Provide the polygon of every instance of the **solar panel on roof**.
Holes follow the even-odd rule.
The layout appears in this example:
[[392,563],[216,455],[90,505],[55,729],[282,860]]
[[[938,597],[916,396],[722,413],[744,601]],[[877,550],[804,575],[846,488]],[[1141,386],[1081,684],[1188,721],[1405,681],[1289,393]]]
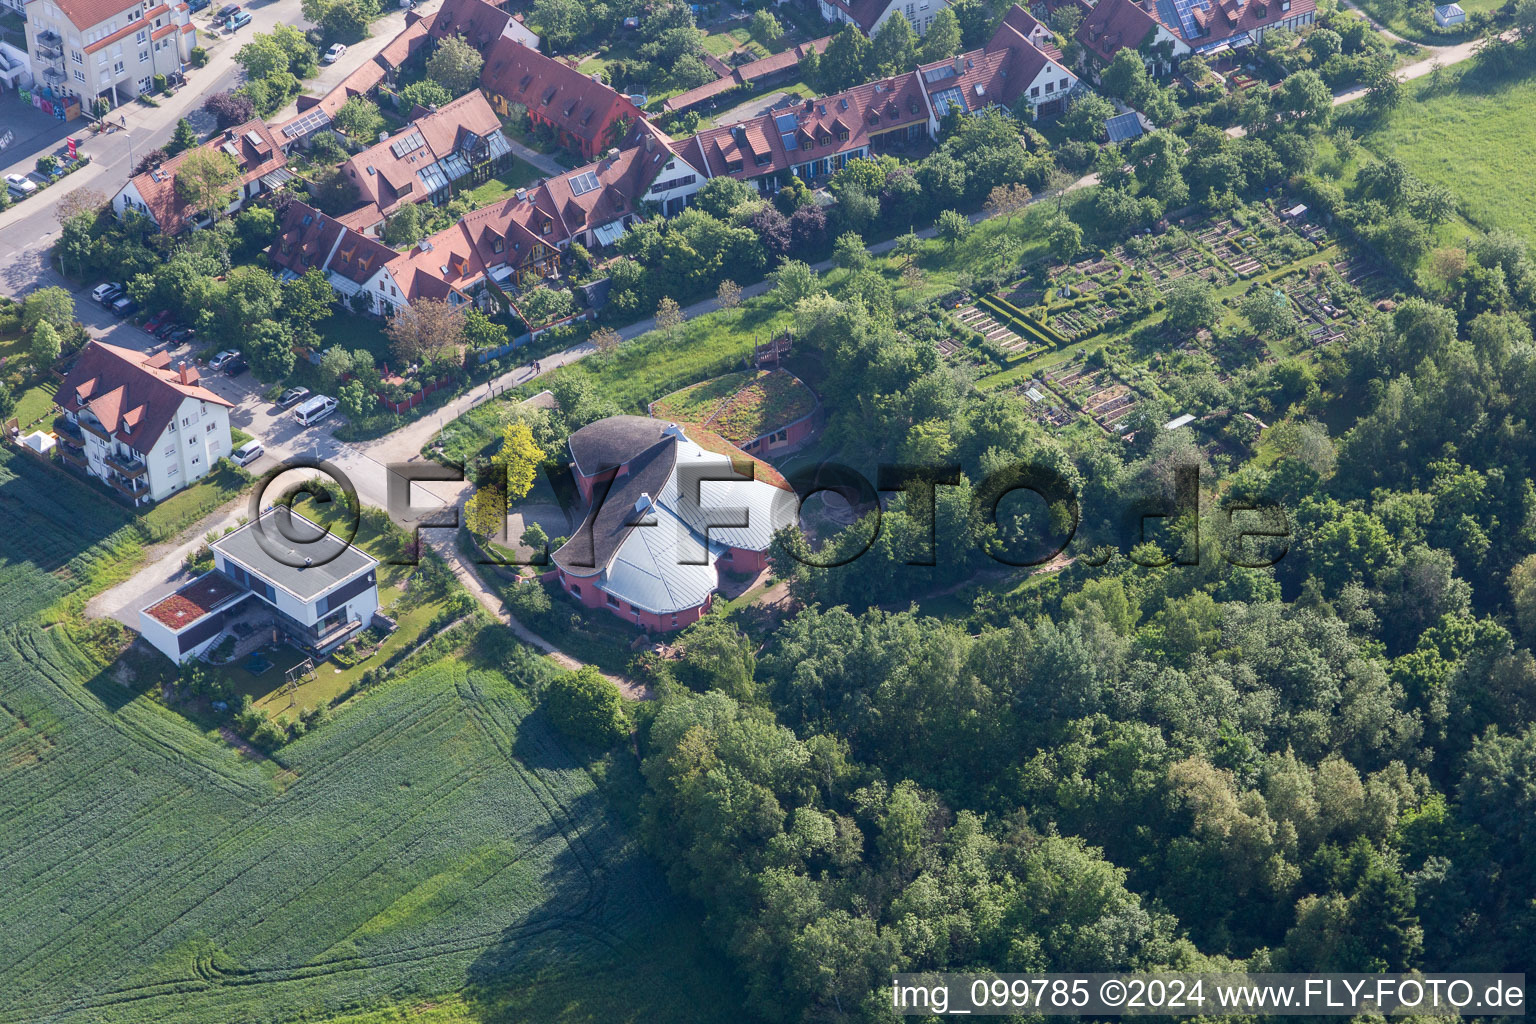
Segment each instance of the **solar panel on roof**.
[[791,132],[798,126],[796,115],[792,113],[785,113],[774,116],[776,129],[782,133]]
[[786,150],[794,150],[798,149],[798,141],[796,135],[792,132],[786,132],[781,134],[781,140]]
[[424,145],[424,140],[421,134],[415,130],[407,135],[394,141],[390,148],[395,157],[401,158]]
[[926,82],[931,83],[937,82],[955,76],[956,73],[954,68],[951,64],[947,63],[940,67],[930,69],[924,73],[924,78]]
[[301,137],[316,131],[330,123],[330,117],[323,109],[315,108],[298,119],[287,125],[283,129],[284,136],[291,139]]
[[580,196],[599,188],[599,182],[595,172],[586,171],[570,178],[569,183],[574,196]]

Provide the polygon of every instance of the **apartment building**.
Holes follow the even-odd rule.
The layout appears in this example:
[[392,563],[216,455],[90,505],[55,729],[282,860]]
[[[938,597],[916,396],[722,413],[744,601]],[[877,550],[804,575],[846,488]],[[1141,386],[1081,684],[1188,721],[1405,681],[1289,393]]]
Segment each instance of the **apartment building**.
[[36,84],[59,96],[77,97],[87,109],[99,96],[114,105],[152,91],[154,76],[180,71],[190,60],[197,35],[186,3],[171,4],[154,0],[30,0],[25,4],[27,45]]

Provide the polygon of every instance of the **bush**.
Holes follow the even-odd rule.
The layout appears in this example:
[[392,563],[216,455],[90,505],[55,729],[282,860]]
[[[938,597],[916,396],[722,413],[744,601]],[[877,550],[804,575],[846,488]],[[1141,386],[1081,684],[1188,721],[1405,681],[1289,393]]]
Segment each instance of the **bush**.
[[191,57],[191,61],[194,66],[200,68],[205,67],[209,59],[206,49],[200,46],[192,48]]
[[153,76],[152,82],[154,91],[159,92],[166,92],[168,88],[168,80],[164,74],[158,73]]
[[605,748],[615,743],[627,733],[621,698],[617,687],[590,665],[579,670],[559,676],[548,685],[542,697],[542,704],[554,725],[564,734],[582,742]]

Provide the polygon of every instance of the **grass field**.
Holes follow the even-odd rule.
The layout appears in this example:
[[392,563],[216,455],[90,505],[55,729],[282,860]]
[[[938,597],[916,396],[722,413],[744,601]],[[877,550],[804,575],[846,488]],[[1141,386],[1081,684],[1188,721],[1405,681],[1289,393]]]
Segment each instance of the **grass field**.
[[[1406,7],[1399,5],[1395,7],[1380,0],[1356,0],[1357,5],[1377,22],[1398,35],[1410,40],[1431,45],[1450,45],[1471,37],[1475,34],[1468,25],[1456,26],[1448,30],[1436,31],[1432,15],[1421,25],[1410,20],[1405,13]],[[1505,0],[1464,0],[1461,5],[1468,15],[1496,10],[1504,4]],[[1423,3],[1426,9],[1432,6],[1427,0],[1412,0],[1416,3]]]
[[501,174],[491,178],[470,191],[475,207],[483,207],[499,200],[538,179],[542,176],[541,172],[531,164],[512,156],[510,166]]
[[[1450,188],[1455,193],[1468,220],[1482,229],[1509,228],[1536,243],[1536,194],[1529,186],[1529,169],[1536,161],[1536,77],[1484,86],[1471,74],[1456,85],[1434,92],[1423,79],[1406,87],[1408,98],[1382,127],[1365,136],[1364,142],[1376,155],[1397,157],[1420,179]],[[1468,153],[1478,154],[1475,160],[1465,159]]]
[[0,1021],[207,1022],[309,1020],[359,1007],[411,1005],[457,991],[472,1020],[717,1020],[737,999],[687,954],[695,944],[656,870],[642,856],[584,772],[503,673],[440,662],[382,690],[334,722],[284,748],[277,761],[252,762],[100,670],[60,634],[22,625],[0,635],[0,987]]

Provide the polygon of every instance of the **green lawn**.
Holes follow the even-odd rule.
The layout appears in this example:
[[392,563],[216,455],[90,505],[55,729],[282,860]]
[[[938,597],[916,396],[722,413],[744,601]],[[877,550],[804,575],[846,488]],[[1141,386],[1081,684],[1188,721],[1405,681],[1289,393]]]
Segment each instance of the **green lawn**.
[[[1356,0],[1358,6],[1377,22],[1401,37],[1417,42],[1432,45],[1450,45],[1474,36],[1468,25],[1457,26],[1447,30],[1437,30],[1431,12],[1426,22],[1414,23],[1405,14],[1408,7],[1401,4],[1393,5],[1381,0]],[[1464,0],[1461,5],[1468,15],[1496,10],[1504,4],[1505,0]],[[1433,5],[1424,0],[1420,0],[1428,12]]]
[[92,662],[61,633],[23,625],[0,634],[0,793],[6,794],[0,851],[6,869],[0,918],[0,1022],[69,1021],[170,1024],[312,1020],[385,1007],[411,1008],[442,998],[465,1013],[441,1021],[724,1021],[743,1000],[716,961],[690,955],[702,940],[594,782],[504,672],[444,661],[390,684],[332,722],[284,747],[275,760],[249,759]]
[[1384,126],[1366,135],[1363,142],[1378,156],[1398,158],[1422,180],[1450,188],[1456,195],[1469,222],[1482,229],[1506,228],[1519,232],[1528,240],[1536,243],[1536,192],[1529,187],[1529,169],[1536,164],[1536,77],[1486,86],[1470,74],[1458,84],[1435,93],[1423,79],[1406,87],[1408,98],[1390,117]]
[[51,426],[54,413],[53,407],[58,385],[56,380],[50,378],[23,392],[18,400],[13,414],[18,420],[23,433],[27,433],[31,427],[46,428]]
[[541,172],[531,164],[513,156],[510,166],[503,173],[488,180],[470,191],[474,204],[477,208],[489,205],[514,192],[519,188],[525,187],[542,176]]

